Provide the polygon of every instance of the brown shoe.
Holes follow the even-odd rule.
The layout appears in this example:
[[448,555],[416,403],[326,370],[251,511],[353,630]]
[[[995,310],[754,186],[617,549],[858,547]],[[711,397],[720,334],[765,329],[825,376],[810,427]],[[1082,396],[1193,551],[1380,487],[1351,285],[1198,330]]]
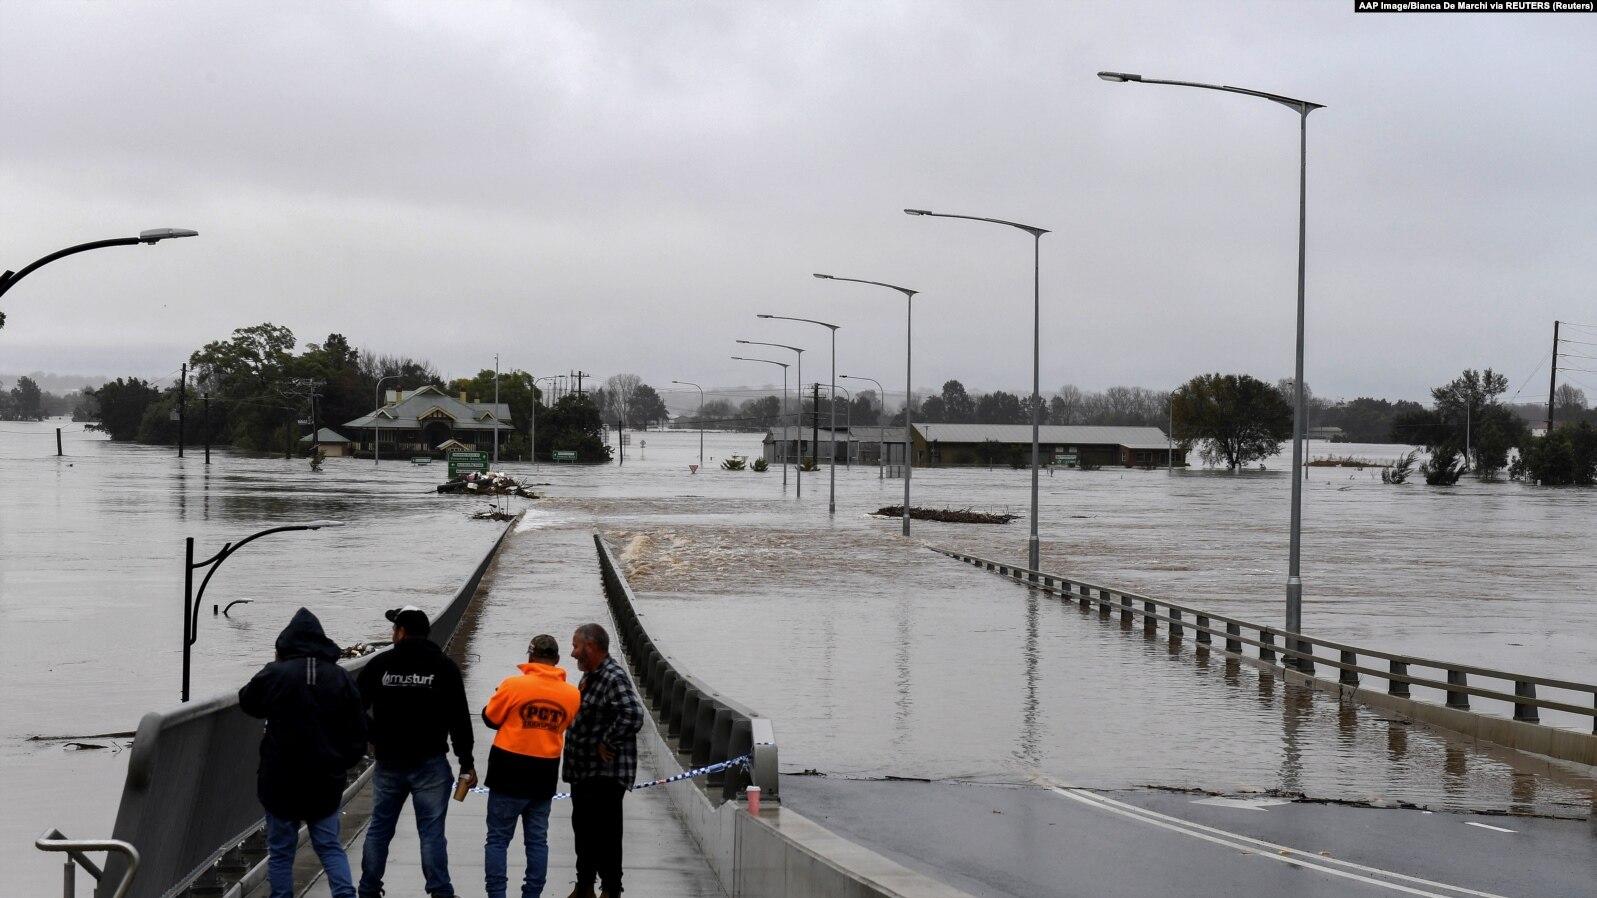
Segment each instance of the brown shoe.
[[578,884],[567,898],[597,898],[592,885],[584,885]]

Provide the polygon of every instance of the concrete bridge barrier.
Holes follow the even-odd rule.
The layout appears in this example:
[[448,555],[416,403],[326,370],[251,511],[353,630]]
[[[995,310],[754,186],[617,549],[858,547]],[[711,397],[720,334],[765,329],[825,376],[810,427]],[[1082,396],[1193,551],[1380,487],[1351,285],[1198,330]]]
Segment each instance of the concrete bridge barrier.
[[[597,533],[594,537],[608,603],[637,687],[651,709],[654,722],[639,737],[653,752],[663,777],[748,753],[751,765],[704,784],[685,778],[664,787],[730,897],[737,898],[969,898],[969,894],[916,872],[835,834],[781,804],[777,746],[773,723],[691,675],[650,637],[633,593],[607,545]],[[762,803],[758,814],[750,813],[745,788],[758,785]]]

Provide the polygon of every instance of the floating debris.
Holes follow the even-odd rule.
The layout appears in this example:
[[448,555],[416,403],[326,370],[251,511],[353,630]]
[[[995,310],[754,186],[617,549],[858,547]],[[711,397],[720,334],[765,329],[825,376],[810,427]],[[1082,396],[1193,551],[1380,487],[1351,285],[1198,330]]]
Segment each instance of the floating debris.
[[345,659],[358,658],[378,651],[391,644],[386,642],[375,642],[371,643],[359,642],[343,648],[340,653],[340,658]]
[[436,487],[439,493],[483,495],[508,495],[537,500],[539,496],[528,491],[514,478],[506,474],[498,472],[470,472]]
[[[908,514],[912,519],[954,523],[1006,524],[1016,519],[1020,516],[1007,513],[997,514],[978,512],[967,509],[958,510],[948,509],[931,509],[911,507]],[[886,506],[874,513],[880,516],[899,517],[903,516],[903,506]]]
[[470,517],[475,520],[488,520],[506,522],[514,519],[515,515],[507,511],[495,508],[490,509],[473,513]]

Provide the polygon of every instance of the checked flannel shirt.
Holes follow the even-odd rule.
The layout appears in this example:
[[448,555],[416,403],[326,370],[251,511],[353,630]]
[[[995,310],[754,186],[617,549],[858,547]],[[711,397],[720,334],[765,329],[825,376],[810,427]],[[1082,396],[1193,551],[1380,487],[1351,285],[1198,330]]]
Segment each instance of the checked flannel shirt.
[[[565,737],[563,779],[572,783],[588,779],[607,778],[617,779],[629,786],[636,781],[638,761],[636,735],[643,725],[645,709],[629,678],[614,658],[609,656],[595,671],[584,674],[578,685],[581,698],[579,710]],[[600,758],[596,747],[602,743],[615,754],[608,764]]]

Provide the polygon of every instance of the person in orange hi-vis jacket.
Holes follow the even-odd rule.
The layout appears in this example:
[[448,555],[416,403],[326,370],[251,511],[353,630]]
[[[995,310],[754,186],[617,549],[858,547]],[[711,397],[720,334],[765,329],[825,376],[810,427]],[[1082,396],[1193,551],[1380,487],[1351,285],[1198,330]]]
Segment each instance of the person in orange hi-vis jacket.
[[488,898],[504,898],[507,886],[507,851],[519,819],[522,825],[526,862],[521,898],[539,898],[546,881],[548,852],[547,839],[549,813],[558,778],[565,733],[580,707],[579,689],[566,681],[566,672],[560,666],[560,645],[551,635],[537,635],[530,641],[528,663],[519,665],[520,674],[502,680],[480,715],[486,725],[497,731],[490,753],[486,785],[489,790],[485,852],[485,888]]

